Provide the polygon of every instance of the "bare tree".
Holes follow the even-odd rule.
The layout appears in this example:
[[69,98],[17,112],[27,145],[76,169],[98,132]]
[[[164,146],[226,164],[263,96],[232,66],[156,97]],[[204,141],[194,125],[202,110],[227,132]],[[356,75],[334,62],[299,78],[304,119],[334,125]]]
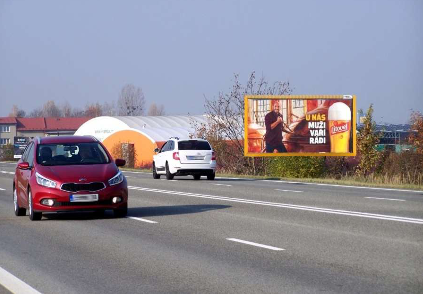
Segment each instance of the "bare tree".
[[42,110],[43,112],[43,116],[46,117],[62,117],[60,109],[58,108],[53,100],[48,100],[44,105]]
[[85,115],[85,111],[79,108],[74,108],[73,107],[71,116],[74,117],[84,117]]
[[97,117],[102,115],[102,108],[101,106],[98,102],[94,104],[87,104],[85,110],[85,116],[90,117]]
[[123,87],[119,96],[118,103],[118,115],[127,116],[139,116],[144,114],[145,106],[145,98],[141,88],[135,86],[131,84],[128,84]]
[[31,117],[43,117],[43,110],[39,107],[35,109],[30,112],[28,116]]
[[9,117],[24,117],[26,116],[26,112],[18,107],[17,105],[13,105],[11,112],[10,114],[9,112]]
[[71,117],[72,115],[72,108],[68,101],[66,101],[61,107],[61,112],[64,118],[65,117]]
[[[203,124],[199,125],[192,121],[192,125],[196,131],[196,136],[208,138],[217,154],[218,165],[224,170],[237,173],[256,173],[256,163],[259,159],[244,157],[244,95],[286,95],[292,92],[289,82],[276,82],[270,85],[263,76],[257,83],[255,73],[256,72],[252,72],[245,86],[240,83],[238,74],[234,74],[234,83],[229,93],[219,93],[218,97],[212,100],[205,98],[205,106],[207,118],[207,124]],[[265,161],[261,160],[262,166]]]
[[157,106],[156,103],[153,102],[150,106],[148,112],[148,116],[160,116],[165,115],[164,105]]
[[102,114],[106,116],[117,116],[116,105],[115,101],[113,101],[109,103],[108,102],[104,102],[102,106]]

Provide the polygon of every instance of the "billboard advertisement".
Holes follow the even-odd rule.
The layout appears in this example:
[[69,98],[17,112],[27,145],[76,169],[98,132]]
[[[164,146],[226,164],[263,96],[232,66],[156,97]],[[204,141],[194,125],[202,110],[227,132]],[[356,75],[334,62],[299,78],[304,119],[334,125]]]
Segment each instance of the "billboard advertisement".
[[267,95],[253,96],[244,96],[245,104],[245,113],[244,120],[245,128],[244,155],[246,156],[356,156],[356,95],[297,95],[271,96]]
[[26,137],[14,137],[14,158],[16,159],[21,158],[24,151],[30,140],[30,138]]

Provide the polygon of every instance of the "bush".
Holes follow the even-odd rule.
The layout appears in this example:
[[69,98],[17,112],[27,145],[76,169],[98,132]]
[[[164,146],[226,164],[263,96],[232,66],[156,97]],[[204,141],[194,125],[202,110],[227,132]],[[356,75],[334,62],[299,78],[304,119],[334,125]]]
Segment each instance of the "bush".
[[406,151],[401,153],[389,153],[386,157],[385,161],[381,169],[381,175],[385,177],[387,180],[398,179],[402,183],[407,184],[411,184],[422,185],[423,175],[423,154],[416,153],[411,151]]
[[6,161],[14,160],[14,145],[10,144],[6,145],[4,145],[0,146],[0,160],[8,160]]
[[304,178],[308,178],[323,177],[325,170],[325,162],[324,157],[300,157],[295,156],[291,157],[277,157],[268,159],[267,171],[267,175],[277,177],[287,177]]

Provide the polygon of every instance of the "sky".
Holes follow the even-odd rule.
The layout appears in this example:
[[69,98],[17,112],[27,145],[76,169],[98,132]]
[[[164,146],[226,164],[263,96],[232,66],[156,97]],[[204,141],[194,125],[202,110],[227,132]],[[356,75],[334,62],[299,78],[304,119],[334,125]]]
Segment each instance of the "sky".
[[281,0],[269,1],[265,0],[165,1],[93,1],[50,1],[0,0],[0,116],[8,116],[14,104],[28,113],[52,99],[59,105],[67,101],[74,107],[83,108],[88,103],[116,101],[123,86],[129,83],[142,88],[148,105],[152,103],[163,104],[167,115],[203,114],[205,98],[214,99],[220,92],[229,93],[236,73],[244,84],[253,71],[270,82],[289,81],[295,95],[321,95],[355,94],[357,98],[357,108],[365,110],[373,103],[375,121],[379,123],[407,123],[412,110],[423,112],[423,1],[419,0]]

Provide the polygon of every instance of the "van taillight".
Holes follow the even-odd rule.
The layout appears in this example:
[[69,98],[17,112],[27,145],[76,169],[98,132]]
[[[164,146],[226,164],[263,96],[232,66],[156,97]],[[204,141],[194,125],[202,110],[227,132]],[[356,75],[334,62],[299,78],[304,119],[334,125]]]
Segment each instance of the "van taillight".
[[214,151],[212,153],[212,160],[216,160],[216,155]]
[[180,152],[174,152],[173,155],[173,159],[176,160],[180,160],[179,153]]

